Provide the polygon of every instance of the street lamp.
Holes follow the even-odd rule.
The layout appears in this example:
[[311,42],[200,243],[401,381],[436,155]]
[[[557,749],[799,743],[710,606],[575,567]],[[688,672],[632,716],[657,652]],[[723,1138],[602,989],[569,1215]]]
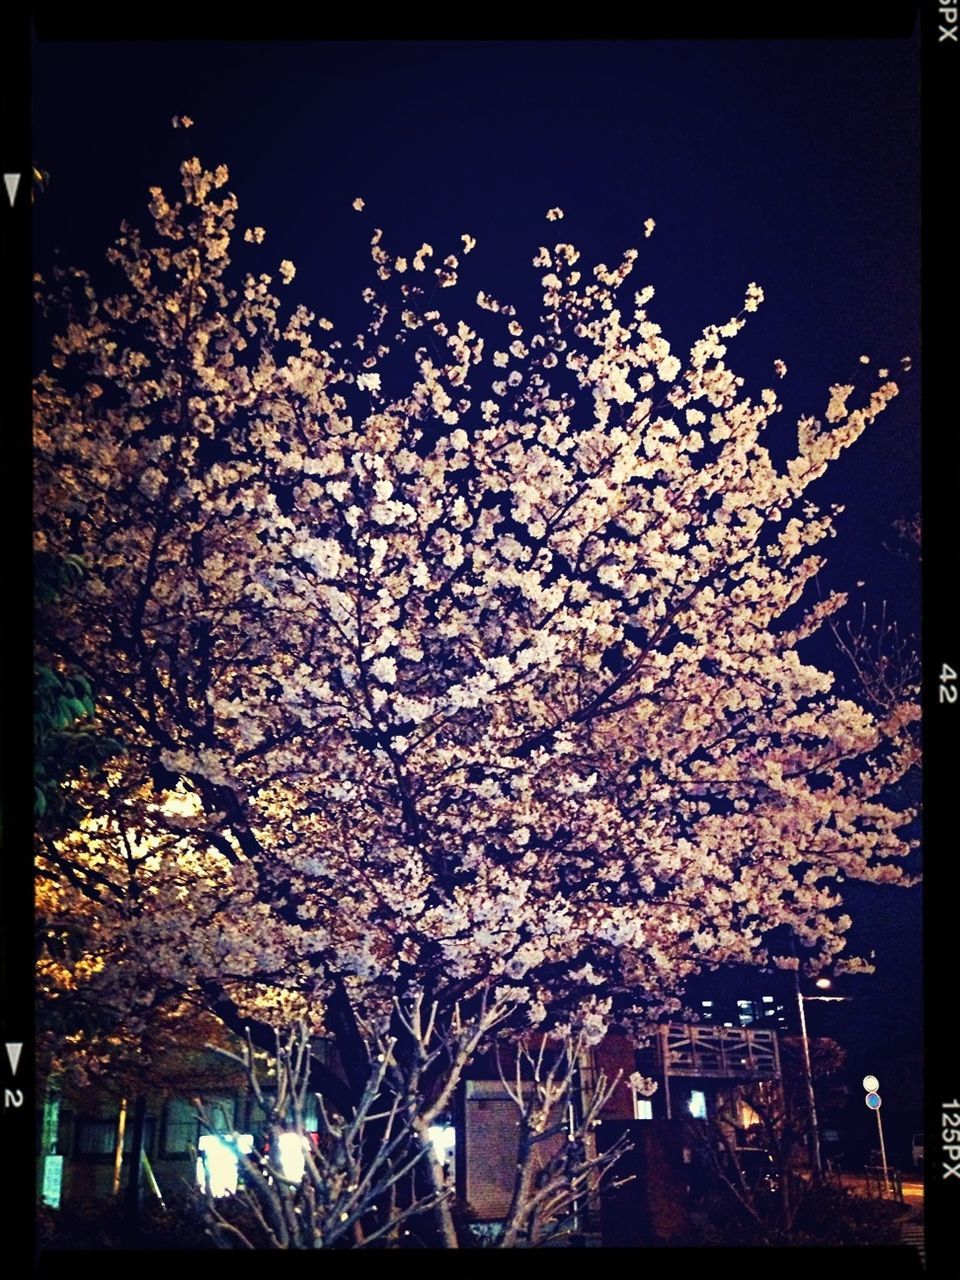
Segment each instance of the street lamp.
[[805,1081],[807,1096],[809,1129],[808,1142],[814,1179],[818,1182],[822,1180],[822,1170],[818,1123],[804,1004],[807,998],[800,991],[799,966],[794,970],[795,986],[800,1022]]
[[[822,1178],[822,1168],[819,1129],[809,1047],[809,1043],[804,1006],[807,1001],[817,1000],[835,1002],[847,1000],[851,997],[823,995],[803,995],[800,989],[799,966],[794,971],[795,985],[800,1023],[808,1113],[808,1141],[811,1163],[815,1180],[819,1182]],[[815,986],[821,990],[828,990],[833,986],[830,978],[823,976],[816,979]]]

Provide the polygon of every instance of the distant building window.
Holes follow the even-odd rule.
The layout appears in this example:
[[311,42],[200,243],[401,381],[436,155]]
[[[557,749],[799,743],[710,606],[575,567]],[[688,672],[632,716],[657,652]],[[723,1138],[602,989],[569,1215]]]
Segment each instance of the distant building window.
[[[316,1094],[308,1093],[303,1102],[302,1119],[302,1127],[306,1133],[317,1133],[320,1127],[319,1120],[319,1106]],[[252,1100],[247,1110],[247,1122],[250,1128],[259,1131],[266,1126],[267,1117],[265,1111]],[[275,1095],[266,1090],[266,1096],[271,1104],[275,1101]],[[293,1128],[294,1120],[292,1114],[288,1114],[287,1123]]]
[[634,1118],[638,1120],[652,1120],[653,1116],[652,1103],[651,1099],[641,1098],[634,1094]]
[[692,1090],[690,1094],[687,1106],[688,1112],[693,1118],[706,1120],[707,1116],[706,1097],[705,1091],[697,1090]]
[[204,1128],[204,1133],[231,1133],[234,1129],[236,1107],[234,1097],[219,1097],[203,1098],[203,1108],[209,1122]]
[[173,1098],[168,1102],[164,1127],[163,1150],[165,1155],[187,1154],[191,1148],[196,1148],[199,1131],[199,1123],[195,1106],[186,1100]]
[[[109,1156],[115,1153],[118,1128],[118,1117],[107,1119],[81,1119],[77,1120],[75,1150],[77,1155],[86,1156]],[[133,1118],[128,1114],[125,1127],[124,1140],[124,1152],[132,1151],[133,1131]],[[150,1150],[154,1127],[153,1117],[148,1117],[145,1124],[144,1137],[144,1150]]]
[[303,1118],[303,1127],[308,1132],[317,1132],[319,1129],[319,1113],[318,1102],[316,1094],[309,1094],[304,1101]]
[[[167,1155],[184,1155],[197,1148],[201,1129],[197,1109],[194,1103],[185,1099],[174,1098],[168,1102],[164,1130],[163,1152]],[[235,1122],[235,1099],[228,1097],[204,1098],[204,1109],[210,1121],[209,1125],[203,1128],[204,1133],[229,1133],[233,1131]]]
[[43,1157],[43,1167],[42,1200],[44,1204],[55,1209],[60,1207],[61,1200],[63,1165],[64,1157],[60,1154],[48,1154]]
[[713,1004],[713,1000],[702,1000],[701,1003],[703,1008],[712,1008]]
[[762,998],[762,1002],[766,1004],[772,1004],[775,1002],[773,997],[769,995],[763,995]]
[[117,1120],[78,1120],[76,1128],[76,1151],[78,1155],[109,1155],[115,1148],[117,1129]]

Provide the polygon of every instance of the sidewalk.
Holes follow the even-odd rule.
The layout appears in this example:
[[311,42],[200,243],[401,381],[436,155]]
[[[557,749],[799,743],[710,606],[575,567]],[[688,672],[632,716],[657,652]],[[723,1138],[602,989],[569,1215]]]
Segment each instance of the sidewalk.
[[[912,1176],[910,1179],[904,1178],[902,1182],[903,1203],[916,1213],[917,1211],[922,1216],[924,1201],[924,1183]],[[866,1197],[870,1196],[868,1181],[864,1174],[853,1172],[844,1172],[838,1178],[839,1184],[845,1189],[855,1194]]]

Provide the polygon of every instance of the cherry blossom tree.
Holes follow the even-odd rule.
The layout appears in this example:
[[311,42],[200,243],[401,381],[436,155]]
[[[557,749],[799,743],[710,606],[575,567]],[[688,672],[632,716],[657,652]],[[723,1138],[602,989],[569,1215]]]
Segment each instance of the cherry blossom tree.
[[871,386],[838,385],[791,429],[773,387],[752,390],[727,362],[727,349],[764,297],[751,282],[739,311],[677,356],[649,311],[654,290],[629,284],[640,252],[592,268],[556,233],[562,211],[547,212],[551,244],[536,249],[541,302],[529,312],[463,285],[470,234],[449,252],[425,244],[392,250],[374,228],[367,324],[345,341],[326,317],[278,296],[295,288],[292,262],[275,263],[262,227],[239,232],[227,171],[187,160],[177,200],[151,189],[149,231],[125,223],[107,258],[119,275],[111,292],[82,270],[57,271],[37,288],[54,330],[51,366],[35,379],[37,552],[81,559],[87,571],[59,596],[37,661],[88,680],[98,728],[125,747],[96,778],[81,771],[66,784],[83,816],[70,830],[43,833],[37,861],[49,901],[89,922],[82,975],[65,959],[44,969],[50,988],[79,983],[132,1034],[167,1002],[194,1001],[237,1029],[305,1021],[315,1032],[335,1035],[361,1092],[366,1081],[363,1028],[411,992],[436,1001],[444,1016],[488,987],[513,1013],[501,1027],[599,1039],[610,1021],[639,1028],[675,1011],[690,975],[727,962],[769,964],[790,953],[790,939],[824,962],[841,957],[848,927],[839,880],[905,883],[912,811],[890,796],[917,759],[915,686],[878,706],[845,694],[817,656],[817,632],[845,606],[843,592],[809,600],[842,507],[816,504],[816,481],[898,395],[886,370]]

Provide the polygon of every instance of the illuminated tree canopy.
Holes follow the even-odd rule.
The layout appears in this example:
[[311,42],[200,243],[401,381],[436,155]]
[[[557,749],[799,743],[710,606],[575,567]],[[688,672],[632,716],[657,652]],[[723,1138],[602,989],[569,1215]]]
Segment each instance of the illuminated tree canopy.
[[86,571],[61,594],[37,660],[90,681],[98,726],[125,748],[95,777],[82,769],[66,784],[83,821],[40,840],[41,910],[89,922],[82,959],[45,957],[43,983],[80,987],[134,1032],[159,1004],[188,998],[235,1022],[307,1019],[319,1030],[339,990],[361,1022],[413,989],[451,1008],[489,982],[519,1027],[574,1028],[594,1042],[612,1020],[638,1028],[676,1010],[688,977],[720,963],[776,963],[793,939],[824,960],[846,958],[841,880],[905,882],[911,818],[895,786],[916,763],[917,690],[902,687],[882,706],[846,695],[807,643],[847,602],[842,592],[819,598],[812,585],[841,508],[817,506],[814,484],[898,394],[886,369],[864,386],[837,385],[791,430],[772,386],[751,390],[727,363],[727,348],[764,296],[750,283],[740,313],[707,329],[681,359],[651,316],[652,288],[634,288],[635,248],[616,266],[591,266],[560,236],[561,210],[547,213],[550,244],[536,249],[543,304],[535,315],[462,286],[468,234],[449,253],[424,244],[393,252],[375,229],[366,327],[344,342],[326,317],[277,296],[296,289],[293,263],[274,265],[263,229],[239,230],[225,167],[207,172],[195,158],[182,165],[182,198],[151,189],[149,232],[124,224],[108,259],[126,277],[111,294],[78,270],[38,284],[46,306],[66,308],[49,369],[36,379],[36,541],[41,554],[76,557]]

